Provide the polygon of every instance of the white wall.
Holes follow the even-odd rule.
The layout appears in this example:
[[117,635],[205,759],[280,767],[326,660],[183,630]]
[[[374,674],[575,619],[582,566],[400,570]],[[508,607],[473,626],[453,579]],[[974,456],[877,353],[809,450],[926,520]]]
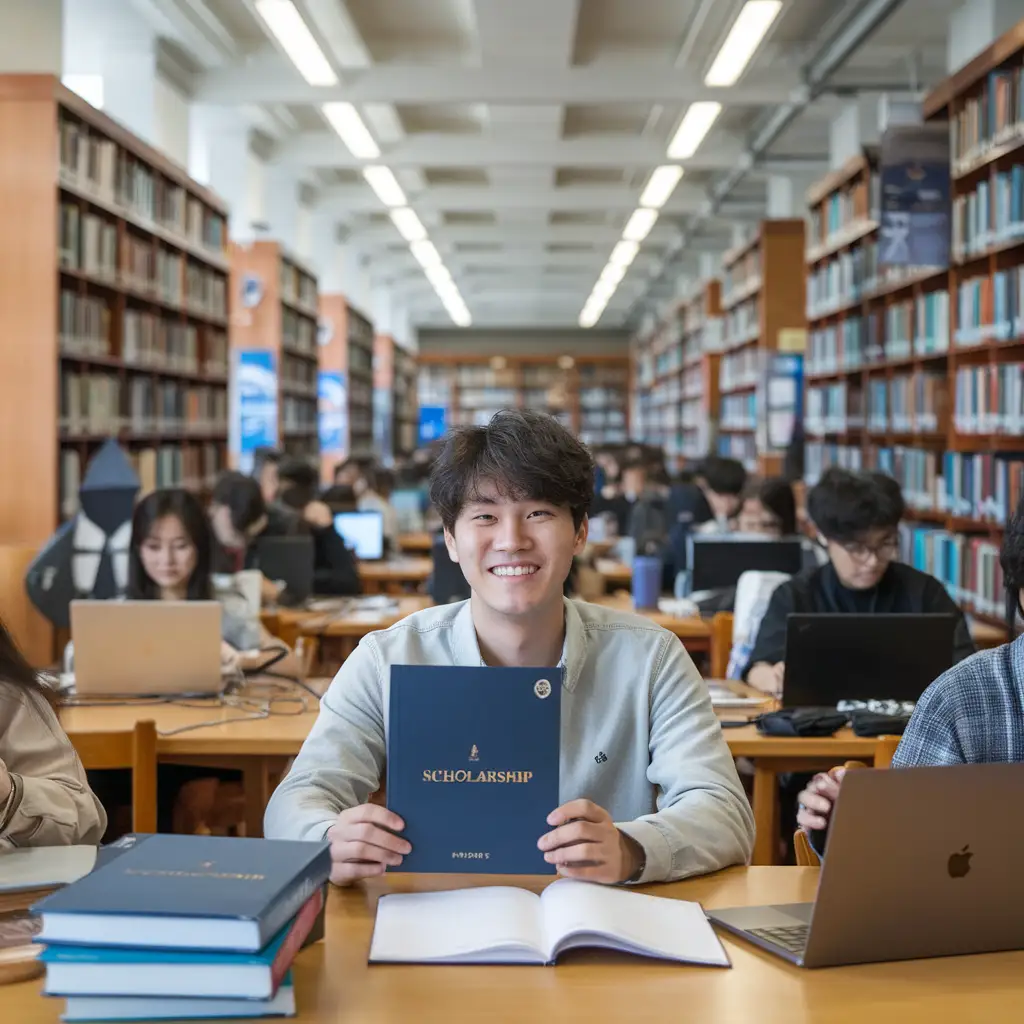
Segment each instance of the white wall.
[[266,216],[265,191],[265,165],[251,150],[248,154],[247,175],[247,216],[254,221],[263,221]]
[[155,83],[154,97],[155,107],[155,145],[172,159],[184,167],[189,167],[189,100],[174,86],[158,74]]

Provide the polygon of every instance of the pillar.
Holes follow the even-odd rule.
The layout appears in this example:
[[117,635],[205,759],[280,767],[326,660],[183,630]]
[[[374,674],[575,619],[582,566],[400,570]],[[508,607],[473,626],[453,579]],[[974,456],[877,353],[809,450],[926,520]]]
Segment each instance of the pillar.
[[322,294],[343,294],[343,271],[342,252],[338,237],[337,225],[327,208],[314,208],[311,212],[311,263],[317,275],[319,289]]
[[256,233],[256,225],[263,215],[261,194],[262,184],[256,171],[258,164],[249,153],[249,129],[237,108],[193,104],[189,112],[189,171],[192,176],[223,198],[229,207],[229,231],[231,239],[241,242],[252,241]]
[[879,138],[875,106],[869,102],[855,100],[846,104],[841,112],[831,121],[829,139],[830,167],[834,170],[839,169],[849,160],[859,154],[864,146],[878,144]]
[[769,219],[783,219],[797,216],[802,204],[794,182],[792,178],[779,175],[770,175],[767,181],[767,191],[766,214]]
[[992,42],[1022,20],[1022,8],[1020,0],[968,0],[951,15],[949,26],[947,55],[948,71],[953,73],[967,63]]
[[717,277],[720,271],[721,263],[720,256],[714,253],[702,253],[699,257],[699,277],[702,282],[707,282]]
[[0,73],[10,74],[23,73],[38,73],[61,74],[63,61],[63,0],[4,0],[0,5]]
[[269,238],[280,243],[289,252],[297,254],[300,243],[300,183],[293,169],[271,164],[264,169],[264,218]]

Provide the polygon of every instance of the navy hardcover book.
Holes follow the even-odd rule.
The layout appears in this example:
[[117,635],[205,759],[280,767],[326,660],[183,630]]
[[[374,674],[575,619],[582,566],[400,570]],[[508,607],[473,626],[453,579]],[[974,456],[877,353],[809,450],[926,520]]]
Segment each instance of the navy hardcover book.
[[198,950],[209,949],[255,952],[261,949],[330,877],[329,844],[211,836],[149,835],[76,882],[37,903],[31,910],[44,918],[38,941],[49,943]]
[[406,872],[554,874],[537,847],[538,838],[549,830],[547,815],[559,805],[560,709],[562,670],[558,668],[481,668],[442,666],[392,666],[390,684],[387,765],[387,806],[403,818],[412,850],[396,870]]

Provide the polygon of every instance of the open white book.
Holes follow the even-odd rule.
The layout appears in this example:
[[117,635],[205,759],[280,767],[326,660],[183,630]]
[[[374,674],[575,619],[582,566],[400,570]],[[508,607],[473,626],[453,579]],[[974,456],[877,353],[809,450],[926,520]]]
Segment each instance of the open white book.
[[483,887],[440,892],[385,895],[379,899],[369,962],[473,964],[553,964],[562,951],[584,947],[606,948],[645,956],[711,966],[730,967],[726,953],[698,903],[651,896],[564,878],[549,885],[541,895],[515,887]]

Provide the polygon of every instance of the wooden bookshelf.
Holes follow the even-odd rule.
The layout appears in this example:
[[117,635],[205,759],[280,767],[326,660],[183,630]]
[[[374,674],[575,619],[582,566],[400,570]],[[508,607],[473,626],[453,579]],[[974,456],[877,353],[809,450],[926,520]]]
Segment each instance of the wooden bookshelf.
[[[809,251],[811,340],[807,371],[807,479],[812,483],[827,465],[882,469],[899,479],[908,505],[904,557],[940,578],[966,609],[983,620],[1004,624],[1005,606],[997,553],[1003,527],[1024,487],[1024,200],[1003,198],[1024,188],[1024,109],[1021,78],[1024,61],[1024,21],[935,89],[923,104],[927,118],[951,125],[953,226],[951,267],[902,270],[897,277],[876,271],[870,252],[877,235],[877,167],[868,154],[818,186],[808,196],[813,215],[843,189],[863,186],[874,198],[864,235],[836,246],[832,253]],[[841,288],[826,288],[823,266],[845,256]],[[865,273],[851,271],[856,250]],[[1001,211],[1011,219],[996,223]]]
[[0,429],[7,440],[0,455],[0,471],[11,486],[0,508],[0,543],[33,545],[45,541],[59,521],[77,512],[79,484],[90,458],[107,437],[117,437],[136,466],[144,490],[163,485],[207,486],[227,461],[227,211],[220,199],[193,181],[181,168],[47,75],[0,75],[0,215],[6,228],[0,235],[0,364]]
[[628,400],[630,385],[630,361],[628,356],[599,356],[575,357],[564,354],[548,356],[451,356],[441,353],[419,354],[419,404],[441,406],[446,409],[446,426],[486,423],[499,409],[528,407],[550,413],[590,445],[619,444],[627,440]]
[[719,382],[723,326],[720,281],[711,279],[698,287],[689,298],[674,308],[664,322],[658,325],[650,337],[637,343],[634,348],[636,391],[637,437],[645,443],[662,446],[670,463],[678,467],[684,461],[701,459],[714,449],[717,440],[720,397]]
[[724,321],[724,337],[719,372],[720,407],[718,453],[739,459],[751,470],[767,475],[780,472],[784,448],[768,443],[766,424],[768,359],[776,352],[802,353],[806,338],[805,227],[803,219],[775,219],[763,221],[750,239],[725,254],[722,265],[721,304]]
[[417,362],[415,354],[402,347],[389,335],[377,334],[374,340],[373,375],[374,389],[374,444],[379,455],[387,461],[409,457],[417,446],[418,424],[417,378]]
[[266,351],[272,353],[278,391],[278,447],[291,455],[316,458],[319,450],[317,406],[318,368],[318,298],[316,277],[276,241],[261,240],[250,243],[230,243],[231,292],[238,299],[255,283],[261,292],[255,305],[249,306],[240,301],[231,319],[230,338],[233,360],[237,361],[244,351]]

